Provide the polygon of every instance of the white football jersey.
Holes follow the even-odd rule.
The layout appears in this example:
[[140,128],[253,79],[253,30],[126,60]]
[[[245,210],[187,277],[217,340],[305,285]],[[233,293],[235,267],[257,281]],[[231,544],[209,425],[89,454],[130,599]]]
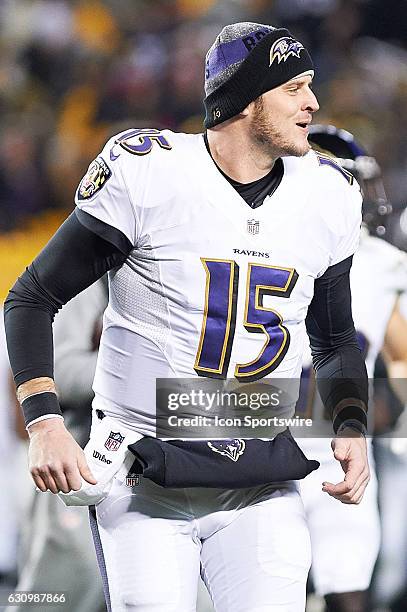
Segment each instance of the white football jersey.
[[[381,239],[369,235],[366,229],[362,227],[360,246],[354,256],[350,276],[352,299],[352,312],[359,345],[364,355],[369,379],[373,378],[375,362],[384,342],[387,327],[397,300],[401,293],[407,290],[407,254]],[[313,383],[301,387],[305,393],[310,393],[309,398],[301,397],[296,411],[303,416],[306,409],[306,416],[314,418],[319,434],[326,434],[326,439],[303,440],[301,444],[302,449],[315,452],[319,448],[328,448],[333,433],[331,420],[324,417],[324,409],[322,403]],[[312,368],[310,348],[304,353],[304,375],[308,376]]]
[[254,381],[264,377],[295,379],[300,377],[305,337],[305,318],[313,293],[314,281],[328,268],[353,254],[358,244],[361,218],[361,198],[358,186],[333,162],[312,151],[302,158],[284,157],[284,175],[276,191],[258,208],[252,210],[217,168],[206,148],[203,136],[147,129],[127,131],[109,140],[101,154],[91,165],[76,194],[76,204],[82,210],[122,232],[134,246],[124,265],[109,272],[110,300],[106,312],[94,385],[95,397],[94,405],[146,435],[155,435],[156,378],[229,377],[241,382]]

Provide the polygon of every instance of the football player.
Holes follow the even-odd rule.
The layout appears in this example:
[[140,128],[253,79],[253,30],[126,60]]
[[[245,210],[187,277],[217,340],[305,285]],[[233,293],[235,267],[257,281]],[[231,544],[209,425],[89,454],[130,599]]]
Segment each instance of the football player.
[[[378,480],[381,533],[381,543],[372,586],[372,601],[379,609],[402,610],[406,608],[407,596],[406,588],[407,580],[407,532],[404,519],[407,502],[406,474],[407,466],[407,414],[405,410],[400,415],[400,411],[407,402],[405,397],[407,378],[407,362],[391,361],[388,372],[392,386],[402,401],[401,405],[397,406],[397,399],[388,394],[384,396],[387,406],[388,413],[382,427],[381,435],[376,436],[374,442],[374,452]],[[405,291],[400,297],[400,311],[402,316],[407,317],[407,295]],[[404,344],[407,345],[407,337],[404,337]],[[402,341],[400,337],[396,341]]]
[[[233,378],[237,385],[263,380],[296,382],[300,376],[305,327],[310,338],[321,392],[333,420],[335,455],[345,471],[340,483],[325,483],[325,492],[345,503],[359,503],[369,479],[365,437],[367,396],[366,370],[357,342],[351,314],[349,279],[352,257],[359,240],[362,196],[352,176],[331,160],[309,151],[308,128],[318,104],[312,89],[313,65],[306,48],[286,30],[251,22],[225,26],[207,53],[205,79],[206,134],[182,134],[148,128],[128,130],[111,138],[89,168],[76,193],[76,209],[11,290],[5,309],[10,358],[30,438],[30,470],[38,489],[62,493],[67,503],[92,503],[91,520],[108,607],[116,612],[127,610],[189,612],[195,608],[199,566],[216,608],[223,612],[304,611],[306,579],[310,562],[309,537],[296,481],[318,466],[305,458],[283,422],[269,428],[266,441],[253,433],[225,435],[229,442],[184,439],[162,440],[156,427],[156,379],[186,379],[202,390],[205,381]],[[52,376],[52,319],[58,308],[108,270],[110,297],[105,315],[94,385],[94,423],[85,454],[64,428]],[[276,414],[293,415],[296,396],[286,392]]]
[[[383,234],[385,215],[392,209],[385,195],[380,169],[375,159],[368,154],[348,131],[325,125],[315,125],[310,128],[309,142],[322,154],[334,155],[340,165],[356,177],[364,194],[361,243],[354,257],[351,273],[352,310],[359,343],[365,357],[368,374],[373,379],[374,365],[379,352],[383,347],[391,361],[407,363],[407,322],[399,310],[399,294],[407,289],[407,255],[378,237]],[[324,409],[311,380],[303,380],[303,389],[308,390],[308,397],[300,397],[300,407],[316,422],[319,437],[300,441],[303,450],[320,460],[321,468],[300,484],[311,536],[312,552],[312,578],[317,593],[325,598],[329,612],[366,612],[368,608],[367,593],[379,547],[379,520],[377,502],[377,486],[374,468],[371,483],[360,505],[349,508],[335,503],[321,492],[320,483],[325,480],[337,481],[341,478],[340,466],[333,459],[330,446],[330,425],[324,417]],[[304,377],[310,376],[311,356],[309,355],[304,367]],[[369,457],[372,466],[372,445],[370,436],[367,441]]]

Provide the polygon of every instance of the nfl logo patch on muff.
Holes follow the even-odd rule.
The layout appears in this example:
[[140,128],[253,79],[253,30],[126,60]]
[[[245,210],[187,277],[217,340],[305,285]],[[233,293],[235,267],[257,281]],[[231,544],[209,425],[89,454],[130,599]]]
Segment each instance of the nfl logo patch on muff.
[[104,445],[109,451],[117,451],[122,443],[124,439],[125,436],[122,436],[119,432],[115,432],[111,431]]
[[80,182],[77,193],[78,200],[82,201],[90,199],[100,191],[112,175],[112,173],[106,162],[101,157],[97,157],[90,165],[85,175]]

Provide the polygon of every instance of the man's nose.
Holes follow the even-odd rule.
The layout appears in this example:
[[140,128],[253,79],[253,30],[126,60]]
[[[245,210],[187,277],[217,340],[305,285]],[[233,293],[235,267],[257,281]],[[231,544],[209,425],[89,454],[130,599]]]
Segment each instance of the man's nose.
[[319,110],[319,104],[315,94],[311,90],[310,95],[311,93],[312,103],[312,112],[315,112]]
[[319,110],[319,104],[317,99],[314,93],[311,89],[308,89],[308,94],[305,101],[304,102],[304,110],[308,110],[311,112],[315,112]]

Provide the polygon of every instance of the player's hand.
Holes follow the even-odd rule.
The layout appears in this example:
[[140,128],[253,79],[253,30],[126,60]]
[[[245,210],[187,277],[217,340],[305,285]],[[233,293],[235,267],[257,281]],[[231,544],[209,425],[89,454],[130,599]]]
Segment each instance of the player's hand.
[[62,492],[67,493],[73,490],[79,490],[81,485],[81,477],[91,484],[98,484],[87,464],[84,452],[65,427],[62,418],[50,418],[34,424],[28,428],[30,440],[29,455],[29,469],[35,484],[43,492],[49,490],[54,493]]
[[366,441],[365,437],[354,430],[345,428],[337,437],[333,439],[331,444],[335,459],[339,461],[345,474],[343,481],[336,484],[324,482],[322,490],[343,503],[350,504],[358,504],[362,499],[365,490],[370,478],[370,474],[368,462]]

